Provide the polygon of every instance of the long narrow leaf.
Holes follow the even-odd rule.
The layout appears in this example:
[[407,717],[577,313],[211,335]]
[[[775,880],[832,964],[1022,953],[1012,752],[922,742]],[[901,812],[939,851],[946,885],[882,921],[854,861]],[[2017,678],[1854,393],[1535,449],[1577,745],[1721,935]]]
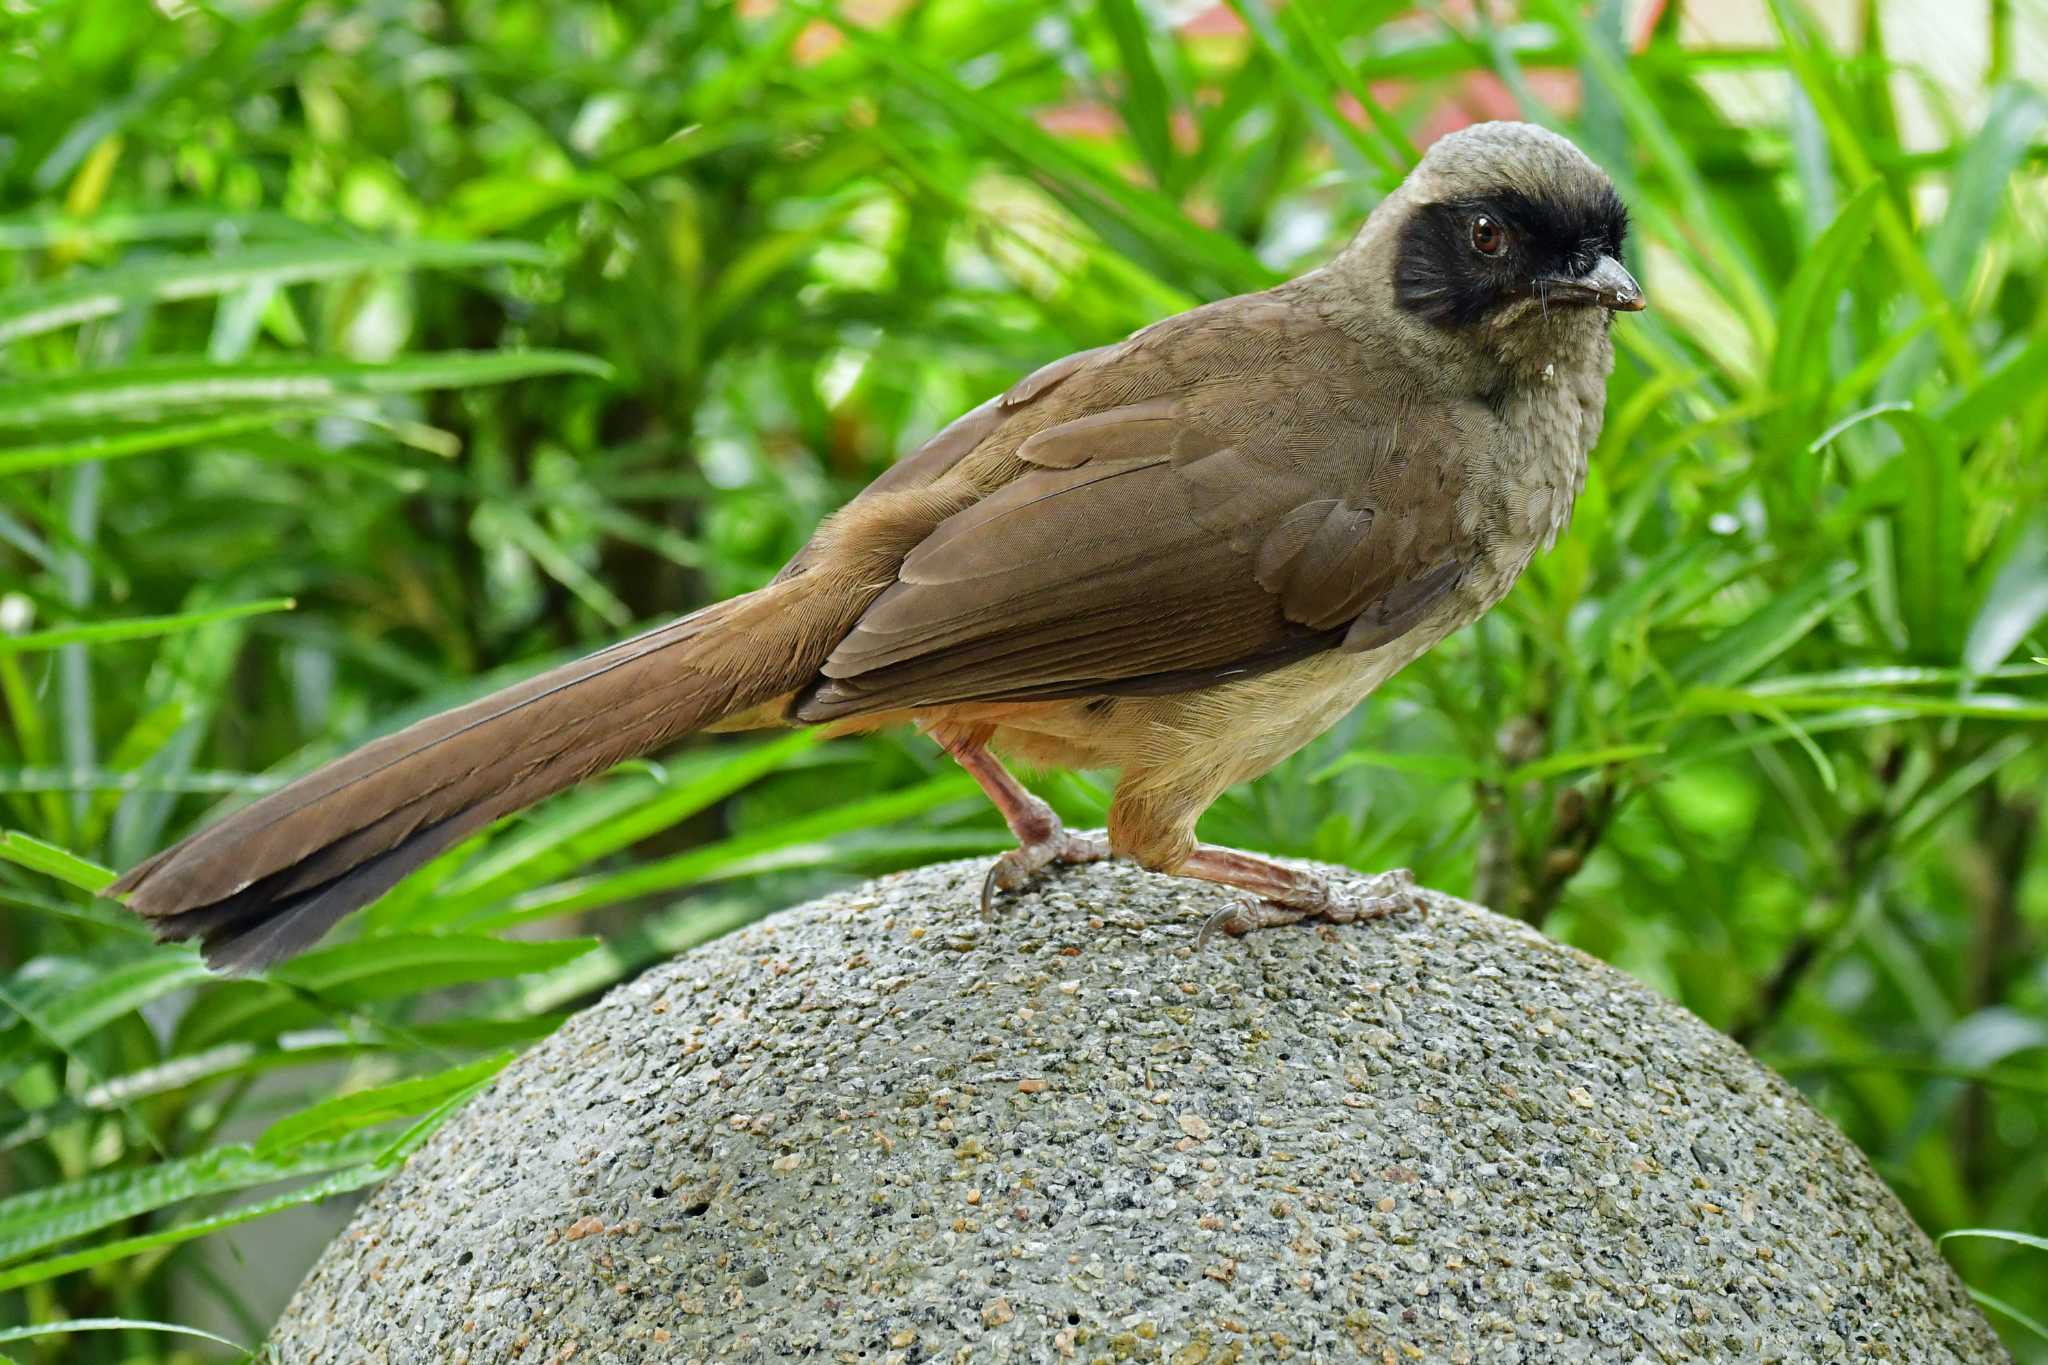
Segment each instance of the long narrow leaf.
[[2007,1229],[1983,1227],[1972,1227],[1951,1230],[1943,1233],[1937,1238],[1937,1243],[1945,1243],[1953,1239],[1984,1239],[2000,1241],[2033,1248],[2037,1250],[2048,1251],[2048,1237]]
[[1902,439],[1908,494],[1895,510],[1897,595],[1911,640],[1923,658],[1947,664],[1957,656],[1968,611],[1965,596],[1965,504],[1960,457],[1951,439],[1936,425],[1912,410],[1889,410],[1881,416]]
[[171,410],[254,403],[305,405],[351,395],[397,393],[498,383],[548,375],[577,374],[605,378],[611,372],[603,362],[571,351],[531,351],[419,353],[380,363],[304,360],[269,360],[222,364],[180,362],[91,371],[76,375],[26,381],[0,391],[0,428],[147,416]]
[[1167,88],[1152,50],[1149,26],[1135,0],[1098,0],[1098,9],[1112,35],[1121,63],[1120,73],[1127,88],[1123,92],[1124,121],[1158,184],[1173,185],[1175,155],[1170,126],[1172,113]]
[[2035,700],[2017,696],[1977,693],[1961,699],[1900,694],[1801,692],[1778,692],[1766,695],[1735,688],[1703,688],[1690,689],[1681,700],[1682,710],[1699,713],[1738,711],[1769,714],[1774,710],[1794,712],[1848,710],[1876,706],[1904,716],[1961,717],[2018,722],[2048,721],[2048,700]]
[[677,825],[788,763],[792,758],[813,748],[823,737],[816,731],[798,731],[770,742],[732,750],[633,809],[592,808],[601,821],[560,825],[540,820],[533,829],[517,833],[444,887],[433,910],[435,919],[454,918],[478,903],[588,863]]
[[718,878],[751,874],[771,866],[788,866],[790,858],[816,858],[823,842],[848,832],[888,824],[972,797],[977,789],[963,776],[938,778],[900,792],[853,803],[732,838],[617,873],[584,878],[539,889],[515,899],[505,911],[482,917],[481,924],[491,927],[589,909],[642,895],[671,890]]
[[1218,293],[1243,292],[1274,283],[1274,274],[1241,244],[1223,234],[1199,226],[1165,197],[1133,186],[1017,116],[902,47],[831,14],[823,13],[858,51],[900,83],[932,101],[965,126],[976,130],[1030,173],[1045,179],[1073,204],[1110,212],[1154,251],[1162,265],[1169,261],[1209,274]]
[[2048,1342],[2048,1325],[2007,1301],[1974,1287],[1969,1287],[1968,1291],[1973,1301],[2002,1315],[2014,1322],[2042,1341]]
[[1761,610],[1680,661],[1673,670],[1679,681],[1706,684],[1731,684],[1746,679],[1801,640],[1862,585],[1852,565],[1826,565],[1799,584],[1777,596]]
[[1810,368],[1819,365],[1824,374],[1828,339],[1841,293],[1855,269],[1864,261],[1863,250],[1872,230],[1883,186],[1875,181],[1851,197],[1825,231],[1805,250],[1802,260],[1782,294],[1778,315],[1778,335],[1772,358],[1772,381],[1779,390],[1797,390]]
[[293,610],[297,604],[291,598],[276,598],[171,615],[85,623],[15,636],[0,635],[0,654],[23,653],[56,649],[71,645],[128,641],[178,633],[223,621]]
[[0,858],[48,875],[84,890],[97,893],[113,881],[117,874],[112,870],[78,857],[68,851],[19,831],[0,831]]
[[11,475],[84,463],[116,459],[205,443],[271,427],[289,420],[303,417],[315,410],[283,408],[186,423],[153,426],[131,432],[97,434],[75,440],[32,446],[0,448],[0,475]]
[[197,1239],[240,1224],[264,1218],[286,1210],[312,1204],[380,1182],[390,1174],[389,1169],[370,1163],[352,1166],[289,1193],[233,1209],[225,1213],[177,1225],[156,1232],[100,1244],[84,1250],[0,1271],[0,1291],[10,1290]]
[[518,262],[532,264],[546,259],[539,249],[527,243],[418,241],[401,243],[284,244],[246,248],[220,257],[189,257],[100,272],[0,295],[0,343],[111,315],[137,300],[175,301],[221,294],[254,286],[280,286],[372,270],[468,267]]
[[258,1155],[274,1157],[319,1141],[326,1141],[435,1107],[455,1093],[467,1093],[502,1069],[515,1055],[506,1051],[493,1057],[326,1100],[274,1122],[253,1145]]
[[2041,375],[2048,370],[2048,333],[2044,333],[1998,362],[1975,382],[1950,398],[1939,414],[1943,426],[1955,439],[1966,440],[1980,435],[2004,420],[2020,416],[2031,405],[2037,413],[2048,396],[2048,387],[2041,384]]
[[477,935],[434,935],[391,934],[308,953],[273,971],[273,980],[310,990],[331,1001],[357,1003],[411,994],[452,985],[495,980],[554,967],[594,949],[596,940],[583,938],[520,942]]
[[380,1144],[374,1135],[358,1134],[333,1142],[304,1147],[281,1157],[264,1156],[245,1145],[222,1146],[193,1157],[94,1175],[0,1199],[0,1261],[10,1261],[134,1217],[198,1197],[238,1191],[351,1166],[371,1158]]
[[239,1352],[245,1357],[253,1357],[253,1351],[228,1338],[193,1327],[144,1319],[114,1318],[90,1318],[86,1319],[68,1319],[63,1321],[0,1329],[0,1342],[28,1340],[83,1332],[126,1331],[141,1331],[190,1337],[226,1346]]
[[229,237],[299,238],[328,236],[329,230],[280,213],[256,211],[229,212],[209,207],[107,210],[83,217],[42,209],[0,217],[0,250],[65,249],[75,254],[124,242]]
[[[115,1020],[169,994],[208,979],[205,966],[187,954],[161,950],[136,960],[112,967],[95,966],[86,981],[49,994],[34,990],[35,981],[6,990],[0,1002],[21,1013],[33,1028],[35,1041],[60,1047],[68,1046]],[[27,1040],[18,1040],[0,1052],[4,1056],[27,1044]]]

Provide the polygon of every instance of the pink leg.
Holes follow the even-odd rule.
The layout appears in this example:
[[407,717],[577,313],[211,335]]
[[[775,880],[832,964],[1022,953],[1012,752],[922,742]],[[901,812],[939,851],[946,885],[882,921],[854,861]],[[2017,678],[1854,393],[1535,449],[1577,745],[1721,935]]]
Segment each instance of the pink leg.
[[1385,916],[1418,905],[1413,877],[1405,868],[1382,873],[1359,886],[1338,886],[1325,877],[1226,848],[1201,844],[1188,858],[1172,869],[1174,873],[1244,889],[1259,899],[1216,912],[1203,926],[1198,945],[1218,929],[1235,937],[1256,929],[1293,924],[1310,918],[1341,924]]
[[981,893],[982,913],[989,914],[996,892],[1019,890],[1054,862],[1074,864],[1096,861],[1110,856],[1103,841],[1067,832],[1052,807],[1028,791],[985,746],[983,739],[959,740],[935,732],[934,737],[988,795],[1019,842],[1019,847],[996,858],[984,880]]

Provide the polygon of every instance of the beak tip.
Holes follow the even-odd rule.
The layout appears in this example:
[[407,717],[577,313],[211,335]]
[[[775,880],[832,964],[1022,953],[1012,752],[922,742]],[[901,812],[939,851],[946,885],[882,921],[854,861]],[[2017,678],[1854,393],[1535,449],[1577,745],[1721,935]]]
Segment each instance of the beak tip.
[[1613,256],[1602,256],[1587,277],[1588,282],[1594,286],[1600,303],[1612,312],[1640,312],[1646,307],[1646,299],[1636,278]]
[[1591,268],[1580,274],[1551,276],[1535,282],[1533,288],[1547,303],[1563,301],[1598,306],[1611,313],[1643,311],[1648,305],[1643,290],[1632,274],[1617,260],[1610,256],[1602,256]]

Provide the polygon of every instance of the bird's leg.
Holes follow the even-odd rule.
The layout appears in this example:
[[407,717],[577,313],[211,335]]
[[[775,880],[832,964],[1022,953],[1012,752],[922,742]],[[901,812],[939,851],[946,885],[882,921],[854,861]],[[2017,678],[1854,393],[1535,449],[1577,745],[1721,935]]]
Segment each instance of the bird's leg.
[[1110,856],[1106,842],[1066,831],[1058,816],[1046,802],[1029,792],[987,748],[985,736],[962,737],[936,732],[932,736],[985,791],[1018,841],[1020,846],[997,857],[983,880],[980,902],[983,915],[990,914],[995,893],[1021,889],[1054,862],[1073,864],[1092,862]]
[[1294,924],[1308,918],[1340,924],[1381,917],[1418,906],[1415,882],[1407,869],[1396,869],[1357,883],[1338,884],[1323,876],[1218,846],[1198,845],[1172,872],[1243,889],[1258,899],[1227,907],[1209,918],[1198,935],[1198,946],[1217,930],[1236,936],[1261,928]]

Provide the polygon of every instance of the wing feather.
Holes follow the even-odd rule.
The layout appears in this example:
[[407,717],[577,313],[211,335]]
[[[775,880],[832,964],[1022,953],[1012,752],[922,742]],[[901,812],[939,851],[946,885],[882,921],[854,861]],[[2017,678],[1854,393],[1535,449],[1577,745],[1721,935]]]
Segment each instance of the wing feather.
[[1375,372],[1355,350],[1351,367],[1333,363],[1348,344],[1318,319],[1263,308],[1259,336],[1221,335],[1190,323],[1181,334],[1153,329],[1081,368],[1062,371],[1052,411],[1015,443],[1014,476],[934,529],[825,662],[820,682],[796,701],[796,718],[816,720],[952,702],[1181,690],[1275,666],[1319,650],[1376,648],[1414,627],[1460,582],[1477,548],[1457,516],[1468,436],[1455,416],[1420,411],[1409,387]]

